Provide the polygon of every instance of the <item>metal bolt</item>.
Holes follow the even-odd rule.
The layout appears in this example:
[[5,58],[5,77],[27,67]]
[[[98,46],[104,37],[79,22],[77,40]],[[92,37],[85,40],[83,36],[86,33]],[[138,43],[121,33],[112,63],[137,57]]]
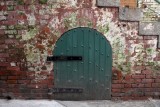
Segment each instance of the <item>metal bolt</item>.
[[103,87],[104,87],[104,84],[100,85]]
[[67,65],[68,68],[70,65]]
[[80,77],[81,79],[85,77],[83,76]]

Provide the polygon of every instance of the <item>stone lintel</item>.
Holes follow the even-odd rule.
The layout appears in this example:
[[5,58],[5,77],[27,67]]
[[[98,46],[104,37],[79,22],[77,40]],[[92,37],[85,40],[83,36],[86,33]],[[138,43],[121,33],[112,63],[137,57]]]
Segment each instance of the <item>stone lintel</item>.
[[158,45],[157,45],[159,49],[160,47],[160,22],[140,22],[139,25],[139,35],[148,36],[158,35]]
[[142,17],[142,12],[140,8],[133,8],[123,7],[119,7],[119,19],[123,21],[140,21]]
[[119,7],[120,5],[120,0],[97,0],[97,6],[106,7]]

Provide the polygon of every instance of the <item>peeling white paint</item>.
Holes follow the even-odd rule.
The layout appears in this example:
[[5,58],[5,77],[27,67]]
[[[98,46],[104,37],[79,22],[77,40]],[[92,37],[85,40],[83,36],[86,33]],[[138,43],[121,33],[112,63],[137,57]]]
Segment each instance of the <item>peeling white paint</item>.
[[151,23],[149,24],[145,27],[144,26],[144,30],[153,30],[154,28],[153,24]]
[[6,17],[6,16],[0,16],[0,21],[8,19]]
[[11,66],[13,67],[17,65],[16,64],[15,62],[11,62],[10,65]]
[[36,19],[34,13],[30,13],[32,14],[26,14],[28,22],[29,22],[29,25],[35,25],[36,21]]

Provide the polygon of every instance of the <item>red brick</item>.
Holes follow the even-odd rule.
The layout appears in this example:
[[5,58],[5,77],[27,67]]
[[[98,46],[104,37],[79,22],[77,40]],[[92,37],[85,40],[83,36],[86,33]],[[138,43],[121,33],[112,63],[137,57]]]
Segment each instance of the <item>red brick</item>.
[[129,94],[125,94],[128,95],[130,94],[131,91],[132,93],[133,88],[123,88],[122,91],[123,93],[127,93]]
[[154,79],[142,79],[142,83],[150,83],[154,82]]
[[53,76],[49,76],[48,79],[48,80],[52,81],[54,79]]
[[158,87],[156,88],[160,87],[160,83],[152,83],[152,87]]
[[122,97],[118,100],[122,100],[127,101],[132,99],[134,97],[130,96],[124,96]]
[[131,80],[125,80],[124,83],[134,83],[135,80],[133,79],[129,79]]
[[41,73],[40,71],[40,75],[49,75],[49,72],[42,71]]
[[38,85],[36,84],[28,84],[27,86],[30,88],[37,88]]
[[28,80],[18,80],[18,83],[23,84],[28,84],[32,81]]
[[132,84],[132,87],[135,88],[143,88],[144,86],[145,85],[140,83],[138,84]]
[[112,88],[124,88],[124,84],[112,84]]
[[19,76],[20,81],[21,80],[23,80],[27,79],[27,76]]
[[152,71],[148,70],[144,70],[143,69],[142,74],[152,74]]
[[11,64],[4,62],[0,62],[0,66],[4,66],[2,67],[6,66],[9,66]]
[[152,87],[152,83],[148,83],[144,84],[144,87],[151,88]]
[[121,89],[112,89],[112,92],[115,93],[117,92],[118,93],[122,92]]
[[146,75],[146,78],[151,79],[156,77],[152,75]]
[[16,25],[17,24],[17,20],[8,20],[7,21],[3,21],[1,22],[5,25]]
[[0,71],[0,76],[3,76],[8,74],[8,72],[6,71]]
[[9,54],[7,53],[0,53],[0,58],[4,58],[9,57]]
[[135,92],[130,95],[134,97],[140,97],[145,95],[141,92]]
[[17,65],[16,67],[7,67],[7,70],[12,71],[20,71],[20,69]]
[[27,72],[20,71],[19,73],[18,71],[18,75],[23,77],[27,77]]
[[35,72],[33,71],[29,71],[31,72],[27,72],[27,76],[31,76],[35,75]]
[[132,76],[130,75],[126,75],[124,79],[127,80],[127,81],[132,79]]
[[19,79],[18,76],[8,76],[8,79],[11,80],[15,80]]
[[17,82],[17,80],[7,80],[7,83],[10,84],[16,84]]
[[144,91],[145,92],[149,92],[153,91],[153,88],[147,87],[149,88],[145,88]]
[[21,74],[23,72],[19,71],[7,71],[9,76],[15,76],[16,75],[17,76]]
[[42,80],[38,81],[38,84],[49,84],[51,82],[46,79],[44,80]]
[[24,10],[24,6],[22,5],[16,5],[15,9],[18,10],[22,10],[20,11]]
[[137,79],[141,79],[145,78],[145,75],[132,75],[132,78]]
[[145,92],[145,94],[144,92],[145,96],[150,96],[150,97],[154,96],[154,92]]
[[142,81],[142,79],[134,79],[134,83],[141,83]]
[[155,79],[156,84],[157,83],[160,83],[160,79]]
[[17,44],[15,45],[19,44],[17,40],[13,39],[6,39],[5,42],[7,44]]
[[7,80],[7,76],[0,76],[0,79],[3,80]]
[[123,96],[123,93],[112,93],[112,96],[115,97],[119,97]]
[[0,6],[0,11],[3,11],[1,10],[6,11],[7,9],[8,8],[4,5],[2,6],[1,4]]
[[125,86],[123,87],[127,88],[131,88],[133,86],[130,84],[125,84]]
[[0,49],[7,49],[8,47],[8,45],[4,44],[2,45],[0,45]]
[[4,44],[5,42],[5,40],[0,40],[0,44]]
[[6,62],[6,58],[0,58],[0,62]]
[[5,34],[4,30],[1,30],[0,28],[0,34],[4,35]]

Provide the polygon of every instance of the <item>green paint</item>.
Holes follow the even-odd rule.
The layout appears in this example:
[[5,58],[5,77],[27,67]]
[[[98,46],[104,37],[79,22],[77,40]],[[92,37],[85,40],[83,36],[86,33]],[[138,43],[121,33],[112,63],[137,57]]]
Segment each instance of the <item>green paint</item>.
[[[79,27],[74,29],[70,30],[62,35],[58,40],[56,44],[56,46],[53,52],[53,55],[56,56],[64,55],[65,56],[82,56],[82,61],[55,61],[54,63],[54,67],[53,67],[55,75],[54,74],[55,83],[55,87],[64,87],[68,88],[73,87],[80,87],[86,90],[81,94],[76,95],[78,97],[76,98],[83,97],[80,99],[85,100],[99,100],[110,99],[111,97],[111,92],[110,90],[106,90],[106,88],[111,88],[111,84],[112,66],[112,51],[111,47],[109,43],[103,35],[95,30],[85,27]],[[74,95],[70,94],[67,99],[74,99]],[[63,99],[65,96],[62,95],[61,98]],[[55,97],[56,99],[56,94]]]
[[13,11],[14,10],[14,6],[13,5],[9,5],[8,7],[7,5],[7,10],[9,11]]
[[24,5],[24,3],[25,5],[24,0],[14,0],[18,2],[16,3],[19,5]]
[[27,33],[22,36],[22,41],[27,41],[33,39],[34,39],[34,38],[38,33],[38,29],[36,28],[32,29],[28,29],[28,31],[26,32]]
[[15,24],[15,29],[19,30],[26,29],[29,27],[27,25],[23,25],[17,24],[16,26]]

